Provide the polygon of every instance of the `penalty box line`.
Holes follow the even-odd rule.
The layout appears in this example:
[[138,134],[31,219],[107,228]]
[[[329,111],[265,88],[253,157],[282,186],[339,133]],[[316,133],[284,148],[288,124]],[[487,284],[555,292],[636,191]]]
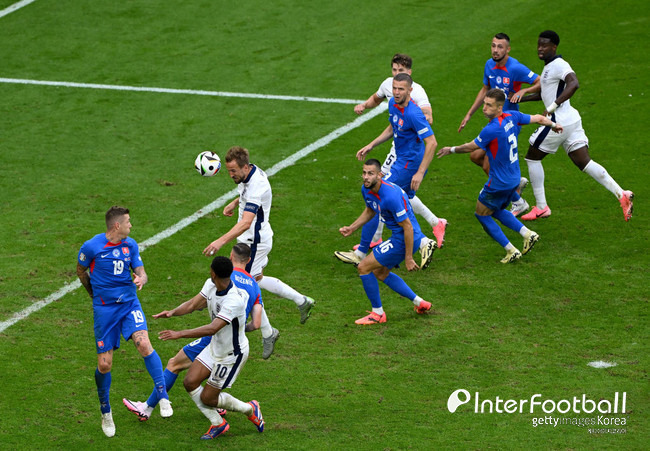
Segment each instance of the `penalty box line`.
[[[387,104],[383,103],[351,122],[337,129],[272,166],[266,172],[269,178],[282,170],[293,165],[302,158],[327,145],[339,137],[358,127],[387,110]],[[172,226],[139,243],[140,249],[142,251],[173,235],[206,215],[223,206],[238,194],[238,189],[234,188],[191,215],[181,220]],[[17,313],[7,320],[0,322],[0,333],[3,333],[6,329],[35,312],[60,299],[67,294],[81,287],[81,281],[77,280],[69,284],[66,284],[61,288],[44,299],[37,302]]]
[[78,88],[108,90],[139,92],[147,92],[192,95],[259,99],[272,100],[299,101],[344,104],[357,104],[363,102],[363,100],[329,98],[325,98],[304,96],[294,96],[263,94],[245,93],[201,90],[179,89],[152,87],[145,87],[84,83],[56,81],[50,81],[23,79],[4,78],[0,78],[0,83],[49,86],[73,88]]

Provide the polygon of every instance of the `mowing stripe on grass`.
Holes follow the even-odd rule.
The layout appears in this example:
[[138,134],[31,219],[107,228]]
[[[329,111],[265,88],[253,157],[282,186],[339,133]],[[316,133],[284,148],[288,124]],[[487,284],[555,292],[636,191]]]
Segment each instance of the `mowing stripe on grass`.
[[[300,159],[325,146],[344,134],[358,127],[369,120],[386,111],[387,107],[386,102],[353,121],[337,129],[274,165],[265,172],[269,177],[294,164]],[[234,188],[211,203],[205,206],[196,212],[163,231],[139,243],[140,250],[143,251],[147,248],[156,244],[164,239],[169,237],[206,215],[223,206],[238,194],[237,189]],[[81,287],[81,283],[77,280],[64,286],[44,299],[33,304],[29,307],[13,315],[10,319],[0,322],[0,333],[2,333],[9,327],[67,294]]]
[[22,0],[0,11],[0,18],[1,18],[19,9],[32,3],[37,0]]
[[255,99],[278,100],[301,101],[329,103],[348,104],[357,104],[363,102],[362,100],[327,98],[300,96],[273,95],[259,94],[213,91],[163,88],[153,87],[143,87],[84,83],[53,81],[47,81],[23,79],[4,78],[0,78],[0,83],[36,85],[54,86],[59,87],[96,89],[125,91],[148,92],[191,95],[223,97],[250,98]]

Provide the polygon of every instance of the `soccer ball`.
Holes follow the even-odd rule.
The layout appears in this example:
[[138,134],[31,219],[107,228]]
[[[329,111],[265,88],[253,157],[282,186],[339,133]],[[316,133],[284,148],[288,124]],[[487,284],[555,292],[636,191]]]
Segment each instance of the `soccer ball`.
[[218,155],[211,151],[204,151],[199,154],[196,158],[195,163],[195,168],[199,174],[205,177],[210,177],[216,175],[220,171],[221,167],[221,161]]

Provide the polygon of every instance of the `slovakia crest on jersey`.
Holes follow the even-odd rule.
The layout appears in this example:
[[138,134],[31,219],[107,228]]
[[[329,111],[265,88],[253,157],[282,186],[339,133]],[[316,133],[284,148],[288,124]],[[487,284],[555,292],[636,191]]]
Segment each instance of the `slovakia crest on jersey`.
[[127,247],[122,247],[122,253],[126,256],[130,255],[129,254],[129,248]]
[[398,122],[398,126],[401,128],[403,126],[404,122],[402,118],[400,118]]
[[504,77],[503,79],[503,83],[506,84],[510,84],[510,79],[508,77]]

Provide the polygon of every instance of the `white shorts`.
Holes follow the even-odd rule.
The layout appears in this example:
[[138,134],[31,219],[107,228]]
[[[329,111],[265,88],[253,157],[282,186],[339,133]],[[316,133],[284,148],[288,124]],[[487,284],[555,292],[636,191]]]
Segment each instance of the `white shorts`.
[[268,256],[272,248],[273,241],[272,237],[265,241],[255,244],[247,240],[241,242],[246,244],[251,247],[251,259],[246,267],[246,271],[255,278],[263,273],[263,269],[268,265]]
[[382,174],[386,175],[389,173],[392,166],[396,160],[396,156],[395,147],[394,141],[393,141],[389,152],[381,168],[381,170]]
[[562,146],[567,154],[582,147],[588,147],[588,139],[583,128],[581,120],[573,124],[566,126],[562,125],[564,129],[562,133],[557,133],[551,130],[550,127],[541,126],[532,134],[529,140],[530,145],[537,148],[545,153],[551,154],[555,154],[558,148]]
[[250,351],[246,348],[240,356],[230,355],[223,359],[216,359],[211,352],[211,346],[209,345],[195,358],[212,372],[206,382],[215,388],[222,389],[230,388],[237,378],[239,373],[246,362]]

